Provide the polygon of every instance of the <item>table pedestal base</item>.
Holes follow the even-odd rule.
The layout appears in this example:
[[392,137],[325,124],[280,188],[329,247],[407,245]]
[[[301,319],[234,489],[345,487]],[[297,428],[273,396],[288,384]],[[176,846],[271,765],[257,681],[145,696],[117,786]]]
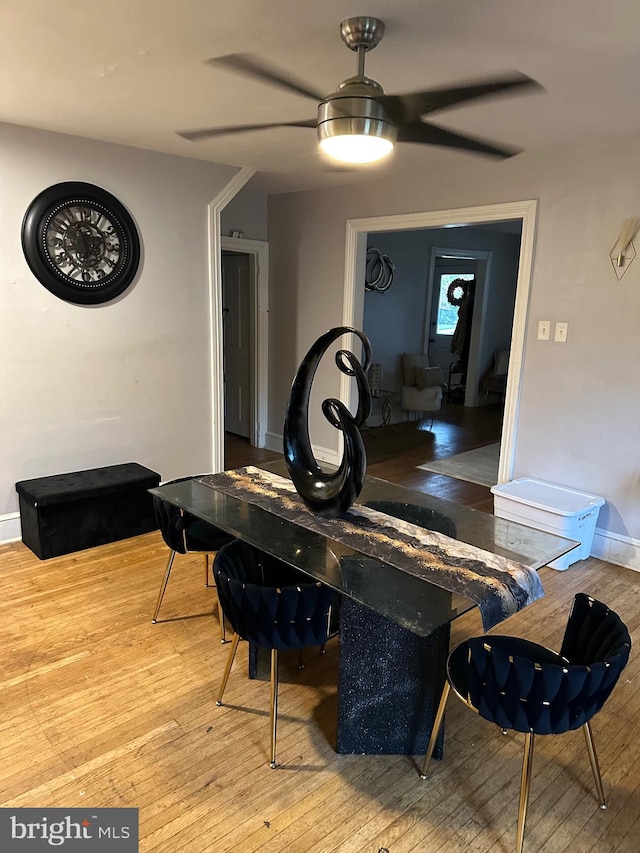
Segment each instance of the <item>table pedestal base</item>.
[[[449,649],[450,627],[447,623],[424,639],[351,599],[344,597],[342,603],[340,634],[340,668],[339,675],[337,752],[344,754],[392,754],[419,755],[425,753],[446,676],[446,662]],[[433,756],[442,758],[443,725]]]

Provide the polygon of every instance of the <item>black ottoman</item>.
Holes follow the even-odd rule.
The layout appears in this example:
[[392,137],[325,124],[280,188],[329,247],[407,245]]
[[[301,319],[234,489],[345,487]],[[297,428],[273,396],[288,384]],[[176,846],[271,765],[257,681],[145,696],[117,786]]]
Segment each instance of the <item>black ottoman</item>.
[[160,475],[136,462],[27,480],[16,483],[19,499],[22,535],[23,542],[42,560],[142,534],[157,529],[152,498],[147,490],[159,485]]

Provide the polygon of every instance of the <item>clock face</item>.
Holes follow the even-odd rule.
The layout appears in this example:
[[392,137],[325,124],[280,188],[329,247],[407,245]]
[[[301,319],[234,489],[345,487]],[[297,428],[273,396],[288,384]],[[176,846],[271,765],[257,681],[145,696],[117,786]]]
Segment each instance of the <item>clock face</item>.
[[88,204],[68,204],[53,212],[48,218],[43,230],[45,252],[48,260],[60,273],[74,282],[88,287],[102,280],[116,270],[121,263],[125,241],[122,233],[117,224],[110,219],[108,213]]
[[34,200],[27,211],[23,224],[22,239],[25,256],[33,272],[43,285],[56,295],[68,301],[80,304],[94,304],[109,301],[122,293],[132,282],[137,270],[139,259],[139,242],[137,232],[131,216],[115,197],[98,187],[80,182],[67,182],[49,187]]

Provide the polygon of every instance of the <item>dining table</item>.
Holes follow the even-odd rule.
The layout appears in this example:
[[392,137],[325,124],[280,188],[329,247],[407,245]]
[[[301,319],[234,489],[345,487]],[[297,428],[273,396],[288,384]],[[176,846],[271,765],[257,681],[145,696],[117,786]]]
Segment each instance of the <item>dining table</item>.
[[[433,496],[428,491],[408,488],[368,475],[354,505],[339,518],[321,518],[307,509],[295,491],[282,459],[267,464],[189,478],[150,489],[150,493],[267,553],[334,589],[340,613],[336,752],[344,754],[421,754],[426,748],[445,679],[452,621],[478,606],[484,630],[489,630],[545,594],[537,570],[579,545],[574,541]],[[442,756],[443,726],[434,756]]]

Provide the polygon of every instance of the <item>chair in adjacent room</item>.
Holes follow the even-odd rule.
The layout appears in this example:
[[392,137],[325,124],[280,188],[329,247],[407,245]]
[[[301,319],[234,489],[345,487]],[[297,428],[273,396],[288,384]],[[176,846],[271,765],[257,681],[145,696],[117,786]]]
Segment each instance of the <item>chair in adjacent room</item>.
[[479,388],[483,393],[483,405],[487,404],[489,394],[497,394],[498,400],[503,402],[505,398],[508,372],[509,356],[509,349],[505,350],[499,350],[495,352],[490,365],[480,379]]
[[408,413],[415,412],[421,415],[430,414],[433,423],[433,414],[441,408],[443,389],[445,384],[441,367],[429,367],[427,354],[412,354],[404,353],[401,357],[401,364],[402,380],[400,396],[400,408]]
[[465,704],[487,720],[496,723],[504,733],[509,729],[525,733],[525,741],[518,818],[516,852],[522,852],[531,777],[535,735],[559,734],[582,727],[601,809],[607,807],[590,724],[591,718],[600,710],[611,693],[629,657],[631,642],[628,630],[618,615],[602,603],[583,593],[575,596],[559,654],[535,643],[515,637],[490,635],[468,639],[452,649],[447,662],[447,676],[420,777],[425,778],[441,724],[450,687]]
[[[170,553],[161,585],[152,620],[156,624],[163,599],[171,573],[176,554],[201,553],[204,559],[205,586],[210,586],[209,559],[210,555],[215,553],[224,545],[235,538],[231,535],[169,503],[154,495],[153,500],[155,516],[164,542],[170,548]],[[218,607],[223,644],[226,639],[224,621],[219,602]],[[180,482],[191,478],[186,477],[173,480],[162,485]]]
[[271,681],[270,724],[271,735],[270,766],[276,768],[276,749],[278,690],[278,651],[290,649],[299,649],[309,646],[322,646],[330,636],[330,630],[333,590],[318,582],[308,580],[306,576],[278,560],[262,553],[242,540],[236,540],[221,548],[214,559],[214,577],[223,612],[235,632],[219,691],[217,705],[221,704],[240,638],[271,652]]

